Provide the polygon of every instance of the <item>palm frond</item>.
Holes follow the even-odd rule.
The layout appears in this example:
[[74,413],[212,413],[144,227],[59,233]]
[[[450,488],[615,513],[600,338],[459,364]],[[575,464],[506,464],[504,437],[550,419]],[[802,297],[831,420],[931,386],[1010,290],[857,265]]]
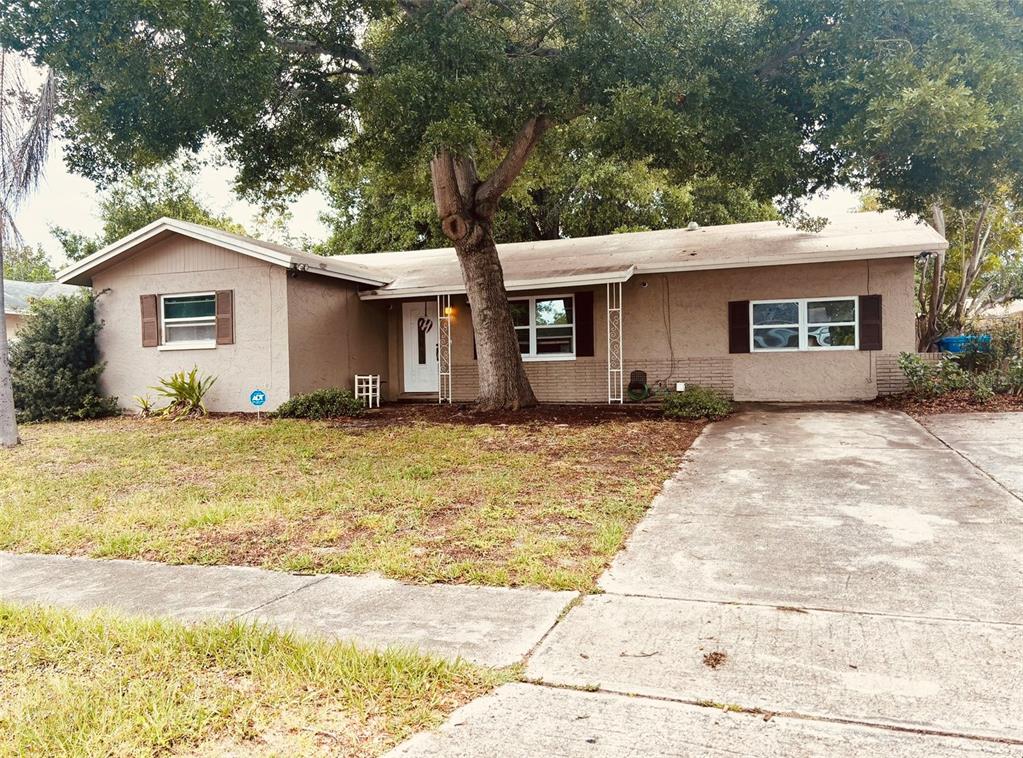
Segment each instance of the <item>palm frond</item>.
[[27,194],[37,186],[46,164],[56,115],[56,81],[51,71],[47,75],[29,115],[27,128],[18,143],[14,161],[15,174],[14,183],[15,194],[22,196]]

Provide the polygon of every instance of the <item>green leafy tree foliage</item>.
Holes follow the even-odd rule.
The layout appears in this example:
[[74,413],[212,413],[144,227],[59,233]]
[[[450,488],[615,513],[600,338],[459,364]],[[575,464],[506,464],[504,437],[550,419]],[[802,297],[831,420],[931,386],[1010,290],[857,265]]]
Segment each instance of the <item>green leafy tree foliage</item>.
[[[948,252],[939,260],[936,255],[920,260],[917,269],[918,349],[925,352],[944,334],[960,334],[987,309],[1023,297],[1023,211],[1003,187],[992,200],[961,209],[937,206],[937,215],[949,244]],[[878,210],[884,207],[876,194],[868,193],[861,200],[861,210]]]
[[894,206],[917,212],[939,196],[961,208],[990,196],[994,181],[1020,191],[1023,16],[1017,5],[999,0],[479,0],[297,0],[286,3],[135,0],[11,0],[0,18],[0,39],[58,72],[70,165],[97,179],[173,157],[180,148],[195,150],[209,137],[221,142],[241,166],[239,185],[249,192],[285,194],[312,186],[324,170],[344,160],[397,175],[429,164],[433,198],[443,233],[458,253],[476,328],[482,407],[516,407],[534,402],[518,351],[495,245],[499,202],[520,190],[516,185],[537,149],[562,126],[585,123],[598,157],[670,171],[674,178],[711,177],[749,190],[754,199],[795,198],[839,182],[871,186]]
[[5,250],[3,258],[3,278],[14,281],[37,282],[46,282],[55,280],[55,273],[44,250],[40,246],[34,247],[23,245],[19,247],[12,247]]
[[95,338],[100,326],[96,321],[93,295],[85,294],[76,296],[32,300],[29,318],[10,349],[15,401],[19,421],[75,420],[100,417],[116,412],[116,400],[101,395],[98,384],[104,366],[99,361]]
[[[626,162],[602,155],[594,148],[591,125],[578,121],[570,126],[552,130],[502,201],[494,219],[495,238],[506,242],[531,241],[680,227],[694,221],[702,225],[737,223],[780,218],[772,203],[755,199],[750,192],[715,178],[674,177],[671,171],[652,167],[648,159]],[[434,204],[429,173],[418,166],[402,171],[389,171],[377,163],[348,163],[333,170],[325,183],[333,211],[324,218],[333,229],[330,238],[315,249],[324,254],[360,253],[450,246],[451,242],[444,234]]]
[[94,238],[60,227],[50,229],[61,243],[68,258],[76,261],[164,216],[219,228],[236,233],[244,233],[244,228],[228,217],[211,211],[195,194],[195,180],[198,167],[189,161],[176,161],[166,166],[143,169],[112,185],[100,198],[99,212],[103,222],[103,232]]

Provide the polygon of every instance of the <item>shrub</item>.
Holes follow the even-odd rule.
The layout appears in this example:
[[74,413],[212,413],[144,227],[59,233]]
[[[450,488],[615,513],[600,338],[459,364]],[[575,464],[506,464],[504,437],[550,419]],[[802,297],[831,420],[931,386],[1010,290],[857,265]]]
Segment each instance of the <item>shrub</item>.
[[1018,396],[1023,395],[1023,357],[1018,357],[1009,363],[1004,378],[1004,391],[1010,394]]
[[977,374],[971,377],[970,387],[974,401],[981,403],[986,403],[993,399],[1000,384],[1000,375],[996,372],[991,371]]
[[899,357],[898,364],[906,378],[911,393],[921,397],[933,397],[941,393],[940,384],[937,371],[935,367],[918,356],[910,353],[902,352]]
[[355,398],[349,390],[334,387],[316,390],[306,394],[295,396],[279,406],[275,413],[279,418],[322,419],[359,416],[365,409],[363,403]]
[[730,398],[724,394],[713,389],[697,386],[692,386],[681,392],[668,392],[662,399],[662,412],[665,417],[673,419],[687,419],[692,420],[704,418],[714,420],[725,418],[732,412],[733,407]]
[[49,299],[37,299],[32,302],[26,324],[11,345],[10,355],[17,419],[25,422],[75,420],[112,415],[118,411],[116,399],[101,395],[98,384],[104,366],[99,360],[95,337],[101,326],[95,319],[95,299],[90,293]]
[[173,418],[200,417],[208,414],[203,400],[216,381],[216,376],[201,376],[196,366],[190,372],[180,371],[173,374],[168,378],[159,378],[159,385],[152,388],[161,396],[169,400],[169,404],[157,412]]

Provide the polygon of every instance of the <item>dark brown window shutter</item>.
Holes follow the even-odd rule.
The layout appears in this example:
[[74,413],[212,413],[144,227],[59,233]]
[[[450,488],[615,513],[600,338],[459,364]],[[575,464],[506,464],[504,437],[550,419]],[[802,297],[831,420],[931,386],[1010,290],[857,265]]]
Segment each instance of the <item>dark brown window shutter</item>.
[[234,323],[233,290],[216,291],[216,345],[234,344]]
[[575,352],[577,357],[591,357],[595,356],[594,321],[594,294],[591,289],[574,293],[575,320],[576,328],[576,343]]
[[866,295],[858,297],[859,340],[859,350],[877,351],[882,350],[882,300],[881,295]]
[[156,347],[160,344],[159,335],[158,295],[140,295],[141,313],[141,321],[142,347]]
[[750,301],[744,300],[742,301],[729,301],[728,309],[729,353],[750,353]]

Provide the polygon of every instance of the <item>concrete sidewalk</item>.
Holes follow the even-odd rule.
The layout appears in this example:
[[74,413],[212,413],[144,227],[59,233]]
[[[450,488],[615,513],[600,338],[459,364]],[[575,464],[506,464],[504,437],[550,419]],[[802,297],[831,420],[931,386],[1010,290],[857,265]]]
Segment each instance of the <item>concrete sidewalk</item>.
[[0,600],[86,610],[106,608],[133,615],[170,618],[184,622],[211,620],[235,620],[259,622],[278,628],[355,642],[368,647],[406,646],[450,658],[459,657],[484,666],[503,667],[520,662],[536,645],[578,593],[456,585],[413,585],[373,576],[302,576],[242,567],[173,566],[146,562],[0,553]]

